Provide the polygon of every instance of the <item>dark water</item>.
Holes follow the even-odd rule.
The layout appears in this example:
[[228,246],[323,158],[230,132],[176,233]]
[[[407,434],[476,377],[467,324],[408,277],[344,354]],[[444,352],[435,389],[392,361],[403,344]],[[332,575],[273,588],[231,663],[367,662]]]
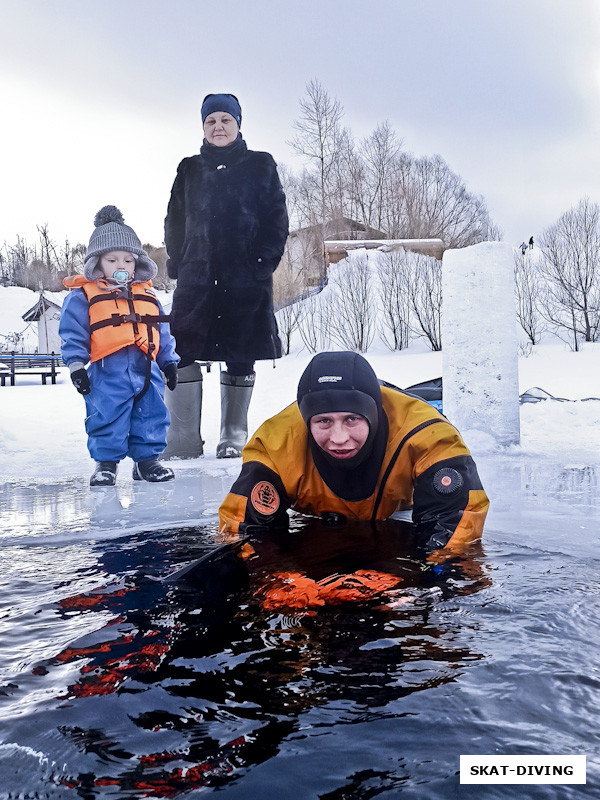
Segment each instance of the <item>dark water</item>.
[[[598,796],[600,736],[598,485],[595,469],[498,460],[480,466],[486,487],[494,476],[497,496],[483,545],[460,561],[440,568],[425,564],[412,546],[409,526],[400,522],[332,529],[317,523],[296,526],[286,539],[264,538],[251,559],[241,560],[235,551],[214,551],[214,525],[143,531],[111,538],[5,538],[1,556],[0,656],[1,690],[0,799],[195,797],[214,792],[226,797],[341,800],[353,798],[581,798]],[[264,590],[274,573],[296,571],[316,580],[363,568],[398,575],[411,602],[400,604],[386,594],[304,610],[264,608]],[[587,786],[460,786],[459,754],[587,754]],[[207,552],[212,556],[185,579],[171,583],[154,580]]]

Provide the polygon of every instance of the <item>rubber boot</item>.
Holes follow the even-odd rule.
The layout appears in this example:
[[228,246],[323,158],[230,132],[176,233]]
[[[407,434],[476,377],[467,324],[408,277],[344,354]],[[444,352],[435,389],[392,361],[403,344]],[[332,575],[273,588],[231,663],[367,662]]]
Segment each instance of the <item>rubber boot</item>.
[[200,366],[196,361],[178,371],[178,382],[174,391],[165,391],[165,402],[170,413],[171,420],[167,435],[167,445],[161,457],[166,460],[177,458],[186,459],[200,457],[203,453],[203,442],[200,432],[202,401],[202,374]]
[[220,381],[221,385],[221,420],[220,441],[217,447],[216,458],[229,458],[240,457],[248,436],[247,414],[255,380],[255,373],[239,376],[230,375],[226,372],[222,372]]
[[172,469],[165,467],[155,458],[134,463],[132,476],[134,480],[144,480],[150,482],[164,482],[174,479],[174,473]]
[[118,466],[117,462],[109,461],[97,461],[95,470],[90,479],[90,486],[114,486],[116,481],[117,468]]

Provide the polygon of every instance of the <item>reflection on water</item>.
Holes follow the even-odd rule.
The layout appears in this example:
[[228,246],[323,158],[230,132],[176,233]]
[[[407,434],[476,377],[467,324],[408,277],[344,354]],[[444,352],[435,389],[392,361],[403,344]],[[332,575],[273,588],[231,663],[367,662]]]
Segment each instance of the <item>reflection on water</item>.
[[205,519],[216,515],[220,501],[229,489],[231,478],[225,473],[215,476],[179,471],[175,481],[157,484],[122,479],[116,487],[90,489],[87,482],[74,480],[53,484],[4,484],[0,489],[0,517],[2,521],[1,538],[26,537],[31,540],[42,537],[45,542],[49,533],[62,538],[77,532],[88,535],[100,532],[116,533],[179,525],[202,523]]
[[[140,536],[96,547],[97,571],[114,579],[85,592],[67,594],[57,586],[56,599],[42,611],[67,642],[51,656],[28,662],[27,672],[13,677],[6,689],[5,710],[15,720],[10,741],[27,744],[32,752],[47,752],[48,765],[36,779],[82,791],[112,785],[160,797],[195,788],[222,785],[276,756],[283,744],[307,728],[324,731],[395,718],[390,705],[413,693],[434,689],[455,680],[461,669],[483,657],[478,647],[431,611],[440,598],[466,596],[489,584],[481,551],[470,558],[467,578],[460,563],[427,567],[415,553],[407,523],[347,526],[335,532],[317,522],[292,531],[287,537],[257,540],[253,558],[241,560],[236,549],[225,548],[178,584],[156,581],[188,556],[208,552],[207,537],[191,530],[174,532],[169,540]],[[398,593],[376,592],[367,603],[332,602],[318,608],[264,608],[264,590],[274,572],[293,570],[317,581],[333,571],[351,574],[357,569],[384,572],[401,580],[403,603],[398,605]],[[30,657],[39,645],[39,630],[29,643]],[[33,713],[37,723],[32,731],[29,718]]]
[[599,484],[598,467],[589,465],[556,467],[549,468],[539,464],[535,465],[525,464],[523,467],[522,478],[524,489],[533,496],[549,497],[560,501],[597,508],[597,501]]
[[517,500],[521,503],[521,511],[545,503],[568,504],[596,509],[598,505],[597,500],[600,483],[599,465],[566,465],[562,462],[554,462],[538,459],[516,458],[495,456],[478,459],[478,468],[487,491],[492,497],[495,503],[502,507],[509,506],[516,510]]

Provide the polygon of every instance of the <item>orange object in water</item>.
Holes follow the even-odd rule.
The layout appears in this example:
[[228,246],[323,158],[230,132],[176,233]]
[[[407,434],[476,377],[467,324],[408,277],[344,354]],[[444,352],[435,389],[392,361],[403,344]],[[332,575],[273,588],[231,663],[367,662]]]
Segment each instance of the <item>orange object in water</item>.
[[294,608],[305,608],[369,599],[398,585],[403,579],[393,575],[372,570],[359,570],[350,574],[332,575],[317,582],[298,572],[275,573],[272,577],[272,584],[264,595],[263,604],[264,609],[275,609],[283,607]]
[[352,601],[369,599],[385,591],[395,587],[402,582],[401,578],[389,574],[371,570],[359,570],[351,574],[332,576],[319,581],[319,595],[326,603],[333,604]]
[[298,572],[285,572],[283,573],[276,573],[272,576],[273,584],[266,593],[263,602],[263,608],[268,609],[276,609],[281,607],[298,608],[304,608],[312,606],[322,606],[326,602],[319,597],[319,586],[315,581]]

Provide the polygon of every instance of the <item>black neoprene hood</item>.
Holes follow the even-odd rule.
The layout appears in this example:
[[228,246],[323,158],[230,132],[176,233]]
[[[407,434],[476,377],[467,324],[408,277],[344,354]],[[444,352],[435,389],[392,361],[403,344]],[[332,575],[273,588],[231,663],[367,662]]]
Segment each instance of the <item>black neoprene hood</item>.
[[[373,370],[367,361],[357,353],[345,351],[318,354],[312,359],[299,381],[297,399],[300,412],[308,428],[308,443],[313,460],[319,474],[330,489],[338,496],[346,500],[362,500],[371,495],[374,491],[385,452],[388,433],[388,421],[383,408],[380,384]],[[337,459],[318,446],[310,430],[310,418],[317,413],[348,412],[358,414],[366,418],[369,424],[369,434],[363,446],[354,457],[347,459]]]
[[381,403],[381,392],[378,380],[372,368],[364,358],[358,354],[350,351],[320,353],[313,358],[302,375],[298,386],[297,401],[302,416],[308,426],[310,418],[317,414],[335,412],[352,412],[363,416],[368,420],[372,435],[378,426]]

